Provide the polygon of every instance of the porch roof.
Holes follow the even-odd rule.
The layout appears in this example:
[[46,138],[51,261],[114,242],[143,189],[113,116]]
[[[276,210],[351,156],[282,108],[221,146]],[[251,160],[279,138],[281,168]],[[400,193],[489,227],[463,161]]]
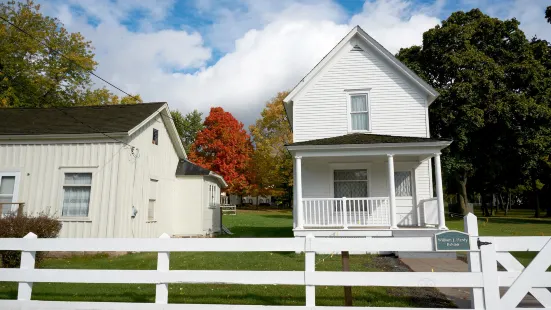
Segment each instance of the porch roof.
[[300,142],[286,145],[287,149],[292,152],[295,156],[320,157],[347,156],[374,156],[391,154],[396,155],[419,156],[420,161],[437,153],[451,144],[452,140],[442,140],[430,138],[397,136],[357,133],[353,133],[341,136]]
[[383,135],[359,133],[354,133],[346,135],[334,137],[305,141],[289,144],[287,146],[326,145],[345,145],[368,144],[376,144],[399,143],[441,142],[451,142],[451,140],[442,140],[430,138],[397,136]]

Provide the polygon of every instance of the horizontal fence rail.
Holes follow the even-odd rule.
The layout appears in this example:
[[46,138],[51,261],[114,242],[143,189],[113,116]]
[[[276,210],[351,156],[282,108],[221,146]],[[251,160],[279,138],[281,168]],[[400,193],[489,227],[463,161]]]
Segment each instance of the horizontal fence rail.
[[[509,305],[504,301],[517,301],[519,295],[525,290],[540,299],[545,307],[551,307],[551,294],[545,287],[551,287],[551,273],[545,271],[551,258],[547,253],[551,251],[551,237],[470,237],[471,253],[480,253],[482,269],[475,272],[350,272],[316,271],[315,252],[361,251],[365,252],[386,251],[415,252],[434,252],[434,237],[378,238],[284,238],[188,239],[172,239],[166,234],[156,239],[39,239],[32,233],[21,239],[0,239],[0,250],[22,250],[21,268],[17,269],[0,269],[0,282],[19,282],[18,300],[0,300],[0,309],[170,309],[174,308],[203,309],[305,309],[305,306],[273,306],[168,304],[168,285],[176,283],[197,284],[288,285],[303,285],[306,290],[306,309],[346,309],[342,307],[315,307],[315,286],[373,286],[396,287],[456,287],[484,289],[484,298],[490,302],[486,309],[514,309],[516,305]],[[305,256],[305,271],[241,271],[213,270],[169,270],[169,252],[303,252]],[[156,284],[156,304],[132,303],[62,302],[31,300],[32,284],[41,282],[58,283],[107,283]],[[35,251],[119,251],[158,252],[157,270],[114,270],[34,269]],[[543,256],[534,258],[537,266],[524,268],[507,251],[542,251]],[[499,287],[518,287],[529,276],[529,283],[519,288],[520,293],[513,292],[503,301],[499,299]],[[498,271],[496,262],[500,262],[508,271]],[[488,242],[488,247],[477,248],[477,242]],[[406,309],[402,308],[368,308],[373,309]],[[539,272],[537,276],[533,274],[535,267]]]
[[368,227],[389,227],[390,223],[389,214],[390,214],[388,197],[378,197],[348,198],[302,198],[302,206],[304,222],[303,226],[307,228],[319,227],[324,228],[332,227],[339,228],[346,228],[351,227],[355,228]]

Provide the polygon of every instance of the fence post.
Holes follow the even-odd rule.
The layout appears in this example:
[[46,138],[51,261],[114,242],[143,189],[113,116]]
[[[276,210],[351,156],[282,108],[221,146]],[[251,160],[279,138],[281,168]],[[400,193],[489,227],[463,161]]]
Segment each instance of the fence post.
[[305,281],[306,303],[306,307],[315,307],[315,295],[316,293],[314,285],[308,285],[308,278],[307,274],[310,272],[315,272],[315,256],[316,252],[312,251],[311,243],[314,237],[310,234],[308,234],[305,239],[305,278],[304,276]]
[[498,279],[497,264],[497,258],[494,241],[494,238],[483,238],[490,244],[483,245],[480,247],[481,253],[480,251],[484,287],[483,290],[485,309],[501,309],[500,302],[500,295]]
[[[477,217],[472,213],[468,213],[464,218],[464,231],[472,237],[479,237]],[[471,288],[471,309],[484,309],[484,297],[482,288]],[[468,262],[469,272],[481,272],[481,261],[480,252],[468,252]],[[476,243],[470,243],[471,250],[478,250]]]
[[[36,251],[22,251],[20,265],[20,269],[34,269],[35,265]],[[31,282],[20,282],[18,285],[18,295],[17,300],[31,300],[33,283]],[[29,232],[23,239],[37,239],[37,235],[31,232]]]
[[347,212],[346,197],[343,197],[342,200],[342,205],[343,223],[343,227],[344,229],[348,229],[348,217]]
[[[155,303],[160,304],[168,304],[168,283],[161,283],[156,285],[156,294]],[[169,272],[169,260],[170,252],[159,252],[158,255],[157,270],[161,272]],[[163,233],[160,237],[160,239],[170,239],[170,235]]]

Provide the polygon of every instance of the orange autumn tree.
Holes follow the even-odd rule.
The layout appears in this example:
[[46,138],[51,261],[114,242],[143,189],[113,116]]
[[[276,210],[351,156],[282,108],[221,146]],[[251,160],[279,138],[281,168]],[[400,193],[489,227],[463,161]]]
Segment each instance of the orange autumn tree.
[[225,111],[220,107],[213,107],[204,122],[204,128],[198,132],[195,142],[192,144],[189,159],[194,162],[203,167],[219,174],[225,179],[229,186],[228,191],[233,194],[243,195],[247,190],[249,185],[247,174],[252,152],[252,144],[243,124],[233,117],[231,113]]

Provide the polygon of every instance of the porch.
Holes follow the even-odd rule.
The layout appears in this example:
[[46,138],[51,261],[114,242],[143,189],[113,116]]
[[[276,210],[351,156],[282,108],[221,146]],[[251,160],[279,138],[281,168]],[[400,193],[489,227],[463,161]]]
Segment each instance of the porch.
[[440,150],[451,142],[428,139],[426,142],[347,145],[291,145],[287,147],[294,156],[295,188],[294,232],[296,236],[312,233],[316,235],[379,236],[393,235],[392,230],[424,231],[446,230],[441,175]]

